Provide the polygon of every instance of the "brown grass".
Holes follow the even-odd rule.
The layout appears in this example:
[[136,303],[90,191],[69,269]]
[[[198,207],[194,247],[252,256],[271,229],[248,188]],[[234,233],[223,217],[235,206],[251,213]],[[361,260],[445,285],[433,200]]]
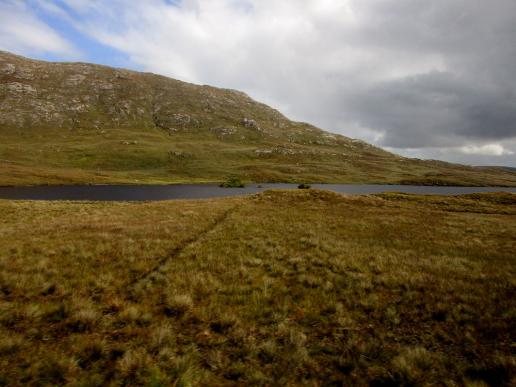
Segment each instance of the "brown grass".
[[230,385],[234,384],[285,385],[369,384],[374,385],[510,385],[516,382],[514,349],[516,318],[516,264],[516,196],[509,194],[486,194],[455,197],[430,197],[395,194],[349,197],[323,191],[305,190],[301,191],[270,191],[251,197],[210,200],[143,203],[30,202],[0,201],[0,385],[137,385]]

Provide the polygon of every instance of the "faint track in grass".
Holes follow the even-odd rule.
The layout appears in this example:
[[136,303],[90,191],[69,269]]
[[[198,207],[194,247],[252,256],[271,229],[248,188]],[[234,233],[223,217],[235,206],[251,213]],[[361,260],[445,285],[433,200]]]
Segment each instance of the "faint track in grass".
[[155,274],[160,272],[163,267],[171,260],[177,257],[188,247],[196,243],[227,220],[229,216],[238,210],[244,203],[243,199],[242,202],[237,203],[232,207],[226,210],[207,227],[191,237],[187,238],[183,241],[166,255],[158,259],[156,265],[144,273],[134,278],[123,287],[131,291],[137,288],[138,284],[145,282]]

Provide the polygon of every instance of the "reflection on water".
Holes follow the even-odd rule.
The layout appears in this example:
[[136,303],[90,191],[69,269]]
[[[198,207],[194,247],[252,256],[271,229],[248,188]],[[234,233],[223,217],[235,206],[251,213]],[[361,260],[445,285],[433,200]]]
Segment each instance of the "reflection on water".
[[[204,184],[192,184],[188,185],[142,185],[136,186],[120,185],[98,186],[46,186],[24,187],[0,187],[0,198],[7,199],[42,200],[90,200],[113,201],[132,201],[182,199],[196,199],[234,196],[258,193],[268,189],[297,189],[297,184],[252,184],[242,188],[221,188],[216,185]],[[446,195],[453,195],[482,192],[495,192],[502,191],[516,193],[516,188],[494,187],[448,187],[426,186],[388,185],[358,185],[336,184],[313,184],[313,188],[325,189],[348,194],[369,194],[385,192],[397,192],[421,194]]]

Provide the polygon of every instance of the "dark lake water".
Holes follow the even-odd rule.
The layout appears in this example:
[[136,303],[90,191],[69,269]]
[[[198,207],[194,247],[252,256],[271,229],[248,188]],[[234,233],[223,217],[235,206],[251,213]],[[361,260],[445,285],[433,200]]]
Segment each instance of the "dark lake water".
[[[216,185],[208,184],[187,184],[183,185],[150,185],[130,186],[124,185],[86,186],[45,186],[23,187],[0,187],[0,199],[39,200],[85,200],[90,201],[94,200],[105,201],[149,201],[179,199],[196,199],[222,197],[242,195],[258,193],[268,189],[297,189],[297,184],[252,184],[242,188],[221,188]],[[341,193],[352,194],[369,194],[385,192],[398,192],[419,194],[446,195],[453,195],[482,192],[497,192],[502,191],[516,193],[516,188],[494,187],[448,187],[426,186],[388,185],[358,185],[336,184],[313,184],[313,188],[325,189]]]

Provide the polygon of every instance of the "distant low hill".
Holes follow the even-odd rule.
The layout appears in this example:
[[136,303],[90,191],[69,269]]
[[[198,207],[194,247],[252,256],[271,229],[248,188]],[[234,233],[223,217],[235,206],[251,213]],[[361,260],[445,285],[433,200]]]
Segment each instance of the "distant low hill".
[[404,158],[357,140],[326,132],[309,124],[291,121],[276,110],[253,100],[242,92],[186,83],[154,74],[137,72],[84,63],[54,63],[32,60],[0,51],[0,184],[147,183],[202,182],[225,180],[229,175],[256,182],[304,182],[383,183],[458,185],[516,185],[516,172],[497,168],[471,167],[441,162]]
[[482,166],[477,168],[494,169],[492,168],[497,169],[512,172],[516,173],[516,167],[502,166]]

